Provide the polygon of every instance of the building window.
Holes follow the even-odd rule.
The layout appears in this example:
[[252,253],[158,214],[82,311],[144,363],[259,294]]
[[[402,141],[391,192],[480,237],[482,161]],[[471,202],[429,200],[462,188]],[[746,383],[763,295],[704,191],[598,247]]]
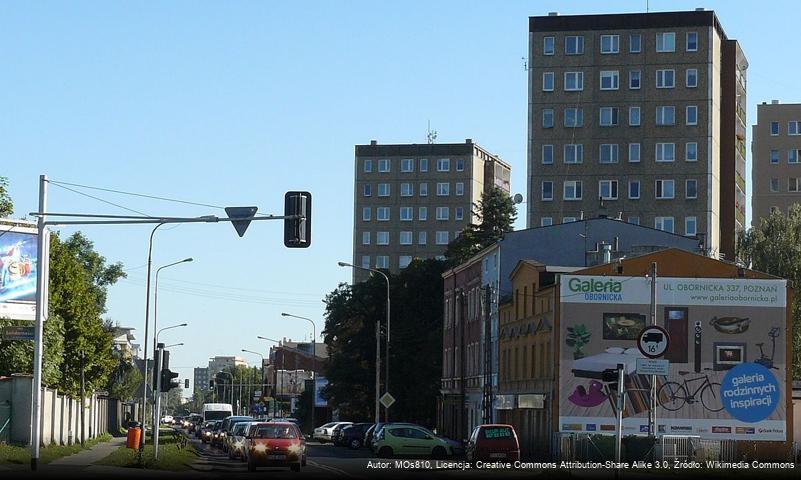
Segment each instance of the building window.
[[412,256],[405,255],[401,255],[400,257],[399,255],[399,268],[402,269],[406,268],[411,262],[412,260]]
[[455,195],[459,196],[463,196],[464,194],[464,183],[462,182],[456,182],[455,185]]
[[697,147],[697,142],[688,142],[685,146],[685,160],[688,162],[693,162],[697,161],[698,156]]
[[362,256],[361,263],[362,267],[365,268],[370,268],[370,256]]
[[675,32],[667,32],[663,33],[656,33],[656,52],[675,52]]
[[639,225],[640,223],[640,221],[639,216],[630,215],[628,218],[628,223],[635,225]]
[[563,200],[581,200],[582,196],[582,181],[565,181],[563,187]]
[[633,180],[628,183],[629,188],[628,197],[629,199],[636,200],[640,198],[640,181]]
[[790,177],[792,178],[788,178],[788,192],[797,192],[801,191],[801,179]]
[[362,237],[362,245],[370,245],[370,241],[371,235],[369,231],[364,231]]
[[687,69],[686,74],[686,87],[691,88],[697,87],[698,79],[698,70],[693,68],[694,69]]
[[381,197],[386,197],[390,196],[390,184],[386,183],[382,183],[378,184],[378,196]]
[[614,54],[619,53],[619,35],[601,35],[601,54]]
[[389,256],[385,255],[378,255],[380,256],[376,256],[376,268],[381,269],[388,269],[389,267]]
[[779,192],[780,187],[779,184],[779,179],[777,178],[772,178],[770,181],[770,191],[774,193]]
[[436,208],[436,219],[439,220],[448,220],[449,218],[449,207],[443,207],[441,206]]
[[464,171],[465,166],[465,162],[464,159],[457,159],[456,162],[456,170],[457,172],[461,172]]
[[633,107],[629,107],[629,126],[640,126],[640,107],[636,107],[632,106]]
[[389,221],[390,218],[389,207],[377,207],[376,210],[376,215],[377,221]]
[[371,195],[371,184],[364,184],[363,187],[363,196],[366,197],[370,197]]
[[690,52],[691,51],[698,51],[698,32],[687,32],[686,37],[686,51]]
[[368,173],[372,172],[372,160],[370,159],[365,159],[363,162],[363,172]]
[[615,70],[616,71],[600,71],[600,90],[619,90],[619,71]]
[[686,108],[686,125],[697,125],[698,121],[698,107],[694,105],[687,105]]
[[579,91],[583,90],[583,72],[564,72],[564,91]]
[[365,221],[370,221],[371,219],[371,207],[363,207],[363,211],[362,220]]
[[553,145],[547,144],[542,146],[542,164],[553,164],[553,152],[554,148]]
[[675,196],[674,184],[674,180],[656,180],[656,199],[673,199]]
[[377,232],[376,240],[376,244],[379,245],[389,245],[389,232],[385,231],[381,231]]
[[544,36],[543,39],[543,55],[555,55],[555,37],[551,36]]
[[771,150],[770,153],[770,163],[773,164],[778,164],[779,162],[779,151],[777,150]]
[[584,53],[584,36],[565,36],[565,55],[579,55]]
[[427,243],[427,232],[425,231],[419,231],[418,234],[418,245],[426,245]]
[[421,158],[419,161],[419,171],[422,172],[427,172],[428,170],[428,159],[426,158]]
[[788,132],[787,134],[792,136],[801,135],[801,121],[789,121],[788,124]]
[[419,186],[419,196],[424,197],[428,196],[428,183],[420,183]]
[[418,220],[421,221],[426,221],[427,219],[427,208],[426,206],[422,206],[418,208]]
[[599,111],[600,121],[600,126],[614,126],[618,124],[618,107],[600,107]]
[[542,80],[542,91],[554,91],[554,72],[544,72]]
[[455,207],[455,220],[460,221],[464,219],[464,208],[462,207]]
[[413,171],[414,160],[412,159],[401,159],[401,172],[407,173]]
[[400,187],[400,195],[403,197],[409,197],[413,196],[413,188],[411,183],[401,183]]
[[439,245],[447,245],[449,242],[449,232],[447,231],[437,231],[436,234],[436,244]]
[[641,71],[637,70],[632,70],[634,71],[629,71],[629,89],[641,89]]
[[399,235],[399,244],[402,245],[411,245],[413,236],[411,231],[401,231]]
[[413,207],[409,207],[405,206],[404,207],[400,207],[400,220],[403,221],[412,221],[413,219]]
[[616,200],[618,197],[618,180],[600,180],[599,183],[599,197],[604,200]]
[[640,162],[640,143],[630,143],[628,146],[628,153],[629,151],[628,160],[631,163],[635,163]]
[[542,201],[549,201],[553,200],[553,181],[542,181]]
[[777,136],[780,134],[779,123],[780,122],[772,122],[770,123],[770,127],[771,135],[773,136]]
[[675,106],[656,106],[656,125],[661,126],[669,126],[675,124]]
[[674,217],[666,216],[659,216],[655,218],[655,229],[661,230],[672,233],[674,232]]
[[686,182],[686,199],[697,199],[697,180],[693,179],[687,179]]
[[442,159],[438,159],[437,162],[437,171],[440,172],[449,172],[450,170],[450,160],[446,158]]
[[564,163],[569,164],[575,164],[583,162],[583,144],[565,144],[564,147]]
[[675,71],[671,69],[665,69],[661,70],[656,70],[656,87],[661,89],[666,88],[675,88]]
[[799,150],[795,149],[791,150],[788,150],[788,163],[792,164],[796,164],[799,163]]
[[685,236],[695,236],[697,233],[697,222],[696,217],[693,216],[685,218]]
[[545,227],[546,226],[550,226],[553,224],[553,220],[552,217],[542,217],[541,220],[541,226]]
[[599,161],[603,164],[618,163],[619,159],[619,149],[618,144],[601,144],[599,150]]
[[388,159],[379,159],[378,164],[378,171],[383,173],[390,172],[390,160]]
[[564,110],[564,127],[570,128],[583,127],[583,108],[575,108],[571,107]]
[[554,113],[553,109],[542,109],[542,128],[554,128]]
[[642,43],[641,38],[641,34],[630,34],[629,37],[629,53],[641,53],[641,45]]
[[448,196],[449,194],[449,183],[437,183],[437,196]]

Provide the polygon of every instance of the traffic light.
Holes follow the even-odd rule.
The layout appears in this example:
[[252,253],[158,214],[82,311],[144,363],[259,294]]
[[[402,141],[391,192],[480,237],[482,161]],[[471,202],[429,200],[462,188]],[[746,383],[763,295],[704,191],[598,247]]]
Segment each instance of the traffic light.
[[210,380],[209,383],[209,389],[214,388],[214,380]]
[[306,248],[310,246],[311,242],[312,195],[309,192],[301,191],[290,191],[285,194],[285,206],[284,215],[287,217],[302,217],[300,218],[286,218],[284,221],[284,243],[287,248]]
[[185,379],[184,384],[184,389],[189,389],[189,379],[187,379],[189,378]]
[[179,375],[177,372],[173,372],[165,367],[161,372],[161,392],[167,392],[174,388],[180,387],[180,381],[176,379]]

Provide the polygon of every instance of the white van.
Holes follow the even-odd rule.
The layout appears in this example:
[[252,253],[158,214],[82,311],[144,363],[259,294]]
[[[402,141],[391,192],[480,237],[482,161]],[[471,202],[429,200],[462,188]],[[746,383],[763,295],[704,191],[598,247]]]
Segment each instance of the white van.
[[214,420],[222,420],[233,414],[232,404],[224,403],[205,403],[202,408],[203,422]]

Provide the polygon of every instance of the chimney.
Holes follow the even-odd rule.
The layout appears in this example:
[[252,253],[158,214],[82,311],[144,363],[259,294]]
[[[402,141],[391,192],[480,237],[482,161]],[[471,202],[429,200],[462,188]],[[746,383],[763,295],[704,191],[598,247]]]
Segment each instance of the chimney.
[[559,16],[559,12],[550,12],[549,11],[548,16],[554,17],[552,16]]
[[603,262],[605,264],[607,264],[611,262],[611,253],[612,245],[605,242],[601,242],[601,247]]
[[695,11],[705,11],[705,8],[703,7],[699,7],[695,8]]
[[613,249],[615,252],[619,252],[619,237],[617,236],[615,236],[613,242]]
[[471,138],[467,138],[466,140],[465,138],[465,143],[467,144],[471,144],[473,143],[473,139]]
[[371,140],[370,143],[371,146],[373,146],[377,145],[377,140]]
[[775,99],[773,99],[772,101],[771,99],[771,104],[776,105],[780,103],[779,100]]

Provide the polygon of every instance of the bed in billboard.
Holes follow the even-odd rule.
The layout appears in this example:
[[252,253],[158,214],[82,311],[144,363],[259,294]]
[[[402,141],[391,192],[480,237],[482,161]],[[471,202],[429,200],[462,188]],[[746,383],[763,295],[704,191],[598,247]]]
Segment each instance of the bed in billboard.
[[[659,278],[657,282],[657,324],[668,332],[670,344],[663,358],[670,361],[669,375],[656,377],[658,405],[656,414],[659,433],[697,435],[705,438],[786,441],[786,280]],[[625,434],[647,434],[652,376],[637,374],[637,358],[644,358],[637,347],[637,335],[650,320],[650,280],[642,277],[609,277],[564,275],[561,282],[560,381],[560,432],[611,433],[615,431],[617,380],[605,381],[620,363],[624,366],[627,395],[623,413]]]
[[33,320],[35,316],[36,285],[37,267],[37,234],[36,229],[24,227],[5,225],[0,225],[0,318],[7,318],[25,320]]

